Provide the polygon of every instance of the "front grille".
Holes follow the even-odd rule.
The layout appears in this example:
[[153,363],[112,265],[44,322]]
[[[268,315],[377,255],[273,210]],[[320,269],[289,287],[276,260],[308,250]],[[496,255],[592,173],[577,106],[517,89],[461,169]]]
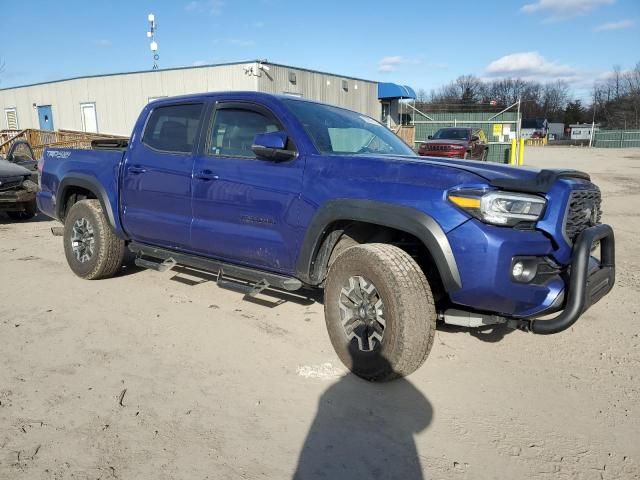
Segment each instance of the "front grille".
[[446,145],[428,145],[428,150],[435,151],[446,151],[450,149],[450,147]]
[[17,187],[22,183],[23,179],[23,177],[0,177],[0,191],[3,191],[11,189]]
[[567,239],[572,244],[581,232],[590,227],[600,223],[602,213],[601,206],[601,194],[599,189],[595,185],[593,189],[585,190],[576,190],[572,191],[570,196],[566,214],[564,232]]

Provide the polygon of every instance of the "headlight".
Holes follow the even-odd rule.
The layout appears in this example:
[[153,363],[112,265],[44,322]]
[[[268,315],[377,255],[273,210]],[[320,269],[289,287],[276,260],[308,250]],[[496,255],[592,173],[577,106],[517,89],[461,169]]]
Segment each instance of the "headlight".
[[492,191],[486,192],[469,190],[451,191],[447,198],[453,203],[484,222],[496,225],[513,226],[521,222],[535,222],[541,217],[546,203],[545,199],[539,196],[510,192]]

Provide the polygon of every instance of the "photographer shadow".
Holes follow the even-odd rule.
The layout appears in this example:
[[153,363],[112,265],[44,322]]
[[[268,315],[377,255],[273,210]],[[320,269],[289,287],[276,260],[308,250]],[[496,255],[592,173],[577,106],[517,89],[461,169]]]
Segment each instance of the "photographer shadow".
[[433,409],[429,401],[404,377],[388,383],[367,382],[353,374],[347,374],[326,390],[320,399],[317,414],[305,440],[294,476],[294,480],[323,479],[394,479],[411,480],[424,478],[414,436],[428,427],[432,419]]

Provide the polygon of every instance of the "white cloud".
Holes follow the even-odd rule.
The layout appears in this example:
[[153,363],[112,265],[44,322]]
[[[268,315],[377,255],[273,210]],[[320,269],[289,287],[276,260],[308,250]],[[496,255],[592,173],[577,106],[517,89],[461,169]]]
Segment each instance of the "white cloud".
[[520,52],[504,56],[490,63],[485,69],[486,76],[495,78],[508,77],[515,77],[525,79],[544,81],[545,80],[562,80],[571,81],[579,77],[579,72],[573,67],[549,61],[537,52]]
[[106,39],[101,39],[96,42],[99,47],[101,47],[106,48],[111,46],[112,44],[112,42],[110,40]]
[[192,63],[192,66],[200,66],[207,65],[208,62],[204,60],[197,60]]
[[227,41],[230,45],[232,45],[242,47],[250,47],[255,45],[255,41],[251,40],[234,38],[227,39]]
[[401,65],[417,65],[422,63],[422,59],[418,58],[408,58],[398,55],[393,56],[387,56],[382,58],[378,63],[378,72],[384,73],[388,73],[393,72],[398,70]]
[[622,21],[604,23],[594,28],[594,32],[598,32],[616,30],[631,28],[635,25],[635,20],[620,20]]
[[263,28],[265,25],[265,23],[261,21],[257,21],[253,23],[253,27],[258,28]]
[[232,38],[218,38],[211,41],[216,45],[225,44],[238,47],[252,47],[256,45],[256,41],[248,39]]
[[202,12],[207,11],[213,15],[222,15],[222,10],[225,4],[224,0],[205,0],[201,1],[197,0],[192,0],[185,5],[185,10],[192,12]]
[[521,12],[528,14],[533,14],[541,12],[549,15],[546,20],[551,21],[565,19],[586,14],[598,7],[613,4],[616,0],[537,0],[536,2],[526,4],[520,8]]

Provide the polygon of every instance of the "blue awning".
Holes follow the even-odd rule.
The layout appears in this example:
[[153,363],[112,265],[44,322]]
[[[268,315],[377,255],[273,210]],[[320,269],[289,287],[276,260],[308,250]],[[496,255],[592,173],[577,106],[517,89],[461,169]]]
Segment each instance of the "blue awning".
[[404,85],[400,85],[393,83],[378,83],[378,99],[415,99],[416,95],[414,91],[411,87]]

